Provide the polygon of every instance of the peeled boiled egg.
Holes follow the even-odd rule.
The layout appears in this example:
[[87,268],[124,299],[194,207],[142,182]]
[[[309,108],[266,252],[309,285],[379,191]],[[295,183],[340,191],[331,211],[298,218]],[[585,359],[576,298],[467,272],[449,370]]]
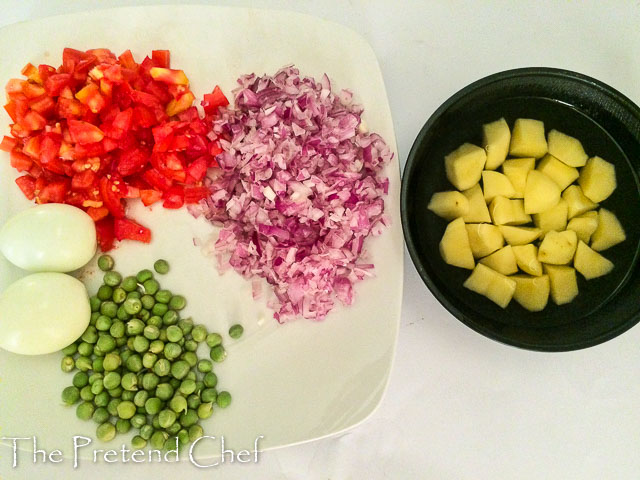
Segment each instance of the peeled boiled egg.
[[96,233],[94,223],[89,215],[77,207],[64,204],[43,204],[25,210],[10,218],[0,230],[0,250],[10,262],[25,270],[43,272],[67,272],[80,268],[90,261],[96,251]]
[[35,355],[51,353],[60,350],[72,343],[83,334],[89,324],[91,311],[87,292],[84,285],[74,277],[61,273],[46,272],[32,274],[22,278],[11,284],[0,296],[0,347],[11,352],[26,355]]

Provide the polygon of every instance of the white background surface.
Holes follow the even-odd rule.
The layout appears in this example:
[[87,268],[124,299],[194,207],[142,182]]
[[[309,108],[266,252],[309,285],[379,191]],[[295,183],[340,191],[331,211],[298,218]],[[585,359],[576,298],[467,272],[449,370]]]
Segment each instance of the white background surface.
[[[257,465],[231,465],[198,472],[194,469],[192,478],[327,479],[636,479],[639,473],[638,437],[640,433],[640,326],[607,343],[584,351],[556,354],[527,352],[492,342],[463,326],[437,303],[418,277],[407,254],[403,314],[395,365],[386,397],[372,419],[344,436],[263,454]],[[389,96],[402,164],[422,124],[443,101],[468,83],[496,71],[525,66],[551,66],[574,70],[601,79],[640,104],[640,2],[634,0],[530,2],[516,1],[307,1],[275,1],[255,2],[238,0],[215,3],[297,10],[345,24],[363,35],[372,45],[380,63]],[[76,1],[0,0],[0,25],[48,15],[120,5],[162,3],[141,1]],[[30,467],[26,461],[18,471],[7,468],[6,450],[0,453],[0,478],[72,478],[69,465]],[[152,470],[132,466],[117,478],[184,478],[184,474],[166,465]],[[113,478],[111,465],[92,470],[80,468],[82,477]]]

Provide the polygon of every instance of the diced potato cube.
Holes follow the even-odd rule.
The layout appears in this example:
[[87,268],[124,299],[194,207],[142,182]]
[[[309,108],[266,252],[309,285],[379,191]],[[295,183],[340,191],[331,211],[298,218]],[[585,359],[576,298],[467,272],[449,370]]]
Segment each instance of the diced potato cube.
[[532,215],[534,223],[541,231],[541,237],[545,236],[548,231],[563,231],[566,229],[568,216],[568,204],[565,200],[561,198],[556,206],[551,209],[544,212]]
[[520,118],[515,121],[510,143],[509,154],[518,157],[528,157],[541,158],[547,151],[547,142],[545,137],[544,124],[541,120],[527,119]]
[[516,282],[505,275],[501,274],[482,264],[477,264],[471,275],[467,279],[463,285],[467,288],[488,298],[502,308],[506,308],[512,298],[516,288]]
[[537,170],[533,170],[528,173],[525,189],[524,202],[525,213],[530,214],[540,213],[549,210],[557,205],[560,198],[560,190],[557,184],[550,178]]
[[479,184],[477,184],[469,189],[462,192],[469,201],[469,210],[467,214],[463,216],[465,223],[489,223],[491,220],[487,205],[484,199],[483,192]]
[[433,194],[427,208],[439,216],[448,220],[452,220],[459,217],[462,217],[469,212],[469,202],[466,196],[457,191],[447,191]]
[[550,154],[546,154],[538,165],[537,170],[543,173],[553,180],[557,184],[561,191],[563,190],[575,181],[579,177],[579,173],[577,169],[569,166],[559,160]]
[[492,201],[489,208],[490,214],[495,225],[521,225],[531,222],[531,216],[524,213],[524,209],[523,200],[519,199],[510,200],[501,196],[497,196]]
[[519,268],[526,273],[536,276],[542,275],[542,265],[538,258],[538,248],[532,244],[513,246],[513,252],[516,257],[516,261]]
[[579,240],[574,259],[574,267],[579,272],[588,280],[608,274],[613,270],[614,264],[610,261],[592,249],[583,242]]
[[499,229],[507,243],[513,246],[524,245],[532,242],[539,238],[542,232],[540,228],[526,227],[521,227],[501,225]]
[[585,196],[580,186],[576,185],[571,185],[565,189],[565,190],[562,194],[562,198],[566,200],[568,204],[568,219],[571,219],[576,216],[581,215],[591,210],[597,209],[598,205]]
[[462,218],[457,218],[448,224],[439,245],[440,252],[443,259],[446,263],[455,266],[468,269],[474,269],[475,263],[470,245],[466,227]]
[[459,190],[466,190],[472,187],[479,182],[486,160],[486,155],[485,150],[475,145],[469,143],[465,143],[456,150],[445,156],[445,165],[446,175],[449,181]]
[[527,310],[533,312],[537,312],[542,310],[547,306],[550,290],[550,283],[548,275],[534,276],[519,274],[508,277],[516,282],[516,289],[513,298],[523,307]]
[[496,196],[502,196],[508,198],[513,198],[515,194],[515,190],[510,181],[504,174],[494,171],[488,171],[486,170],[482,172],[483,187],[484,197],[487,204],[491,202]]
[[558,305],[562,305],[572,302],[579,292],[578,288],[576,272],[574,268],[567,266],[544,265],[544,272],[549,276],[551,293],[551,297],[554,303]]
[[483,146],[486,152],[487,157],[485,169],[493,170],[499,167],[505,160],[509,149],[511,134],[506,119],[502,118],[499,120],[483,125]]
[[490,224],[467,224],[466,227],[471,248],[474,258],[482,258],[494,252],[503,246],[504,242],[504,239],[497,226]]
[[527,176],[529,172],[535,168],[535,158],[530,158],[518,158],[506,160],[502,165],[502,169],[514,188],[515,194],[513,198],[524,198],[525,189]]
[[504,275],[509,275],[517,273],[518,269],[515,256],[511,246],[507,245],[488,256],[482,258],[479,262]]
[[572,230],[576,232],[578,239],[588,244],[592,235],[596,230],[598,226],[598,213],[594,211],[591,211],[579,216],[572,218],[567,225],[567,230]]
[[548,135],[548,145],[549,153],[565,164],[571,167],[580,167],[585,165],[588,157],[584,150],[580,141],[573,137],[564,134],[556,130],[551,130]]
[[539,247],[538,258],[542,263],[557,265],[564,265],[570,263],[574,256],[578,241],[576,232],[570,230],[561,232],[551,231],[547,233]]
[[626,240],[626,234],[624,229],[615,214],[603,208],[601,208],[598,213],[598,224],[591,238],[591,248],[596,251],[603,251]]
[[616,174],[614,165],[599,157],[596,156],[589,159],[586,164],[581,170],[578,182],[585,196],[593,202],[597,203],[601,202],[609,197],[617,187]]

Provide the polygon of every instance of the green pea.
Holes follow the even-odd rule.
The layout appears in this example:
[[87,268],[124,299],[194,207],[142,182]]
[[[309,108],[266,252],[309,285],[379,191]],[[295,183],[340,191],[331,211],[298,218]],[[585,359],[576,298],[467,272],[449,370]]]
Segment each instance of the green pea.
[[159,329],[163,326],[162,317],[157,315],[152,315],[147,321],[147,326],[151,326],[155,327]]
[[121,381],[121,375],[117,372],[111,371],[106,374],[103,380],[104,385],[107,390],[111,390],[116,388],[120,385]]
[[73,357],[71,356],[66,356],[62,358],[61,363],[61,367],[62,371],[68,373],[74,370],[75,368],[75,361]]
[[128,321],[131,317],[125,310],[123,305],[122,304],[118,307],[117,311],[116,316],[119,320],[124,321]]
[[234,339],[239,339],[242,335],[244,331],[243,327],[239,324],[234,324],[236,325],[231,326],[229,330],[229,336]]
[[133,354],[131,355],[130,355],[125,363],[127,369],[131,372],[136,372],[136,373],[142,370],[143,366],[141,357],[137,354]]
[[118,419],[116,422],[116,427],[117,433],[124,434],[128,433],[131,429],[132,426],[130,421],[125,419]]
[[142,308],[142,304],[140,299],[135,298],[128,298],[124,303],[124,308],[127,313],[131,315],[134,315],[140,312]]
[[161,428],[168,428],[175,423],[176,419],[176,413],[171,410],[166,409],[159,412],[159,421]]
[[217,376],[214,372],[209,372],[204,375],[203,380],[204,385],[208,388],[212,388],[216,387],[218,381]]
[[112,424],[107,422],[98,426],[96,431],[96,435],[99,440],[105,442],[110,442],[115,438],[116,434],[116,427]]
[[131,445],[134,450],[140,450],[144,449],[147,445],[147,440],[146,440],[142,437],[138,435],[137,435],[133,437],[131,441]]
[[142,386],[145,390],[149,391],[155,389],[159,383],[159,377],[155,373],[149,372],[143,375],[142,380]]
[[106,353],[113,351],[116,347],[116,343],[114,338],[109,335],[104,334],[98,339],[97,346],[100,350]]
[[77,346],[79,346],[75,343],[72,343],[60,351],[66,356],[71,356],[77,353]]
[[170,299],[168,304],[170,309],[177,310],[181,310],[185,308],[186,304],[186,300],[184,296],[180,295],[175,295]]
[[197,366],[198,371],[199,371],[203,373],[208,373],[212,371],[213,367],[213,365],[211,361],[207,359],[202,359],[198,361]]
[[186,445],[188,444],[190,440],[189,438],[189,434],[187,429],[181,428],[178,433],[177,435],[178,441],[181,445]]
[[100,373],[95,372],[89,375],[89,385],[92,385],[97,382],[102,382],[104,378],[104,375]]
[[73,405],[80,400],[80,391],[77,387],[73,386],[69,386],[64,389],[61,396],[64,403],[68,405]]
[[117,347],[120,348],[126,346],[128,340],[127,338],[123,336],[124,337],[116,338],[116,340],[115,338]]
[[121,363],[121,356],[116,353],[112,352],[105,355],[103,362],[103,367],[105,371],[110,372],[115,370],[120,367]]
[[139,353],[143,353],[147,351],[148,351],[150,343],[148,339],[141,335],[139,335],[134,338],[134,350]]
[[104,391],[104,385],[102,380],[101,380],[94,382],[91,386],[91,391],[94,395],[98,395]]
[[207,345],[211,348],[213,348],[222,344],[222,338],[220,334],[216,333],[211,333],[207,335],[206,340]]
[[162,410],[163,403],[161,399],[156,397],[153,397],[148,399],[145,403],[145,408],[146,412],[150,415],[155,415],[160,412],[161,408]]
[[164,350],[164,354],[167,360],[173,360],[177,358],[181,355],[182,351],[182,349],[178,344],[174,343],[166,343]]
[[197,409],[200,404],[201,404],[201,400],[200,396],[196,394],[191,394],[187,399],[188,408],[194,410],[192,409]]
[[144,322],[138,319],[132,319],[126,324],[127,330],[127,335],[132,336],[140,335],[144,330],[145,326]]
[[150,343],[149,351],[153,353],[158,354],[163,353],[164,349],[164,342],[160,340],[155,340]]
[[166,432],[160,431],[155,431],[150,439],[150,443],[153,448],[156,449],[160,450],[164,448],[164,444],[168,438],[168,434]]
[[202,391],[200,395],[201,399],[202,402],[207,403],[211,403],[216,401],[217,397],[217,392],[215,388],[207,388]]
[[153,278],[153,274],[150,270],[146,269],[142,269],[144,270],[139,271],[136,276],[136,279],[138,283],[142,284],[146,281]]
[[158,259],[154,264],[154,270],[158,273],[163,275],[168,273],[169,269],[169,265],[167,261],[163,259]]
[[184,352],[181,358],[188,363],[191,368],[195,367],[197,365],[198,359],[197,355],[193,352],[187,351],[188,352]]
[[109,395],[113,398],[120,398],[122,395],[124,391],[124,389],[120,386],[119,386],[114,389],[112,389],[108,391]]
[[168,304],[171,299],[172,295],[172,294],[169,290],[163,289],[161,290],[160,290],[155,294],[155,298],[156,302],[162,303],[164,304]]
[[196,382],[197,380],[197,375],[195,371],[196,370],[190,370],[187,375],[186,374],[185,380],[190,380]]
[[103,302],[96,296],[91,296],[89,299],[90,307],[92,312],[98,312],[101,304]]
[[121,304],[125,301],[127,296],[127,292],[122,288],[118,287],[113,290],[112,299],[112,301],[117,304]]
[[151,424],[155,430],[160,430],[161,428],[159,423],[159,419],[157,414],[153,416],[151,420]]
[[181,319],[178,323],[178,325],[182,331],[184,336],[190,335],[194,327],[193,321],[190,317],[185,319]]
[[104,315],[108,316],[112,318],[116,318],[117,316],[118,306],[115,302],[111,301],[107,301],[103,302],[100,308],[100,313]]
[[[177,326],[176,325],[172,325],[167,328],[167,338],[169,342],[173,342],[175,343],[179,341],[179,340],[183,338],[183,333],[181,329]],[[170,311],[169,311],[165,316],[172,312]]]
[[206,419],[211,417],[213,413],[213,407],[211,403],[203,403],[198,407],[197,412],[197,414],[200,419]]
[[138,286],[137,281],[137,279],[133,276],[127,276],[129,277],[125,277],[122,281],[121,286],[126,292],[132,292],[136,290]]
[[119,285],[122,280],[122,278],[121,274],[115,271],[109,271],[104,274],[103,280],[104,284],[111,287],[115,287]]
[[96,423],[101,424],[105,422],[109,419],[110,415],[106,408],[102,407],[98,407],[94,412],[92,418]]
[[162,303],[155,303],[151,310],[152,315],[162,317],[167,313],[169,309],[167,305]]
[[[153,434],[154,433],[154,429],[152,425],[144,424],[140,429],[140,437],[141,437],[145,440],[149,440]],[[146,423],[146,416],[144,420]]]
[[188,407],[186,398],[180,395],[176,395],[169,401],[169,408],[175,412],[180,413],[187,410],[187,406]]
[[153,368],[154,373],[160,377],[161,377],[165,376],[169,374],[171,370],[171,363],[166,358],[164,359],[160,358],[156,363]]
[[99,373],[103,373],[104,371],[104,367],[103,365],[104,361],[104,357],[96,357],[93,361],[92,365],[92,369],[96,372]]
[[111,325],[109,332],[111,336],[117,339],[120,338],[124,337],[126,332],[126,326],[123,321],[119,320],[115,320]]
[[152,369],[156,362],[158,358],[157,355],[151,352],[146,352],[143,356],[142,361],[143,367],[148,369]]
[[98,258],[97,262],[99,269],[103,271],[108,271],[113,269],[115,263],[112,257],[108,255],[102,255]]
[[[162,316],[163,320],[163,325],[172,326],[176,326],[175,324],[179,321],[179,317],[178,313],[174,310],[169,310]],[[182,338],[182,331],[179,327],[175,327],[179,330],[180,334],[180,337],[178,338]],[[178,341],[177,339],[176,342]]]
[[[83,334],[81,338],[83,342],[82,343],[94,344],[96,343],[98,338],[98,334],[97,329],[93,326],[89,325]],[[80,347],[81,343],[79,346]]]
[[76,373],[73,378],[72,383],[76,388],[82,388],[88,384],[88,374],[85,372],[80,371]]
[[219,363],[224,361],[227,355],[226,351],[222,345],[218,345],[218,346],[212,348],[210,352],[210,358],[215,362]]
[[179,360],[172,364],[171,369],[171,375],[175,378],[180,380],[184,379],[190,370],[190,366],[189,363],[183,360]]
[[217,405],[221,408],[227,408],[231,402],[232,398],[230,393],[226,391],[223,391],[218,393],[216,401]]
[[130,372],[122,376],[121,384],[122,388],[126,391],[136,391],[138,388],[138,381],[137,377],[134,373]]
[[95,326],[98,318],[101,315],[99,311],[95,311],[97,312],[92,312],[90,318],[90,325]]
[[111,286],[107,285],[103,285],[99,287],[99,288],[96,295],[99,300],[104,301],[111,299],[113,293],[113,289]]
[[174,390],[176,390],[180,387],[181,383],[181,381],[173,377],[172,377],[168,379],[168,382]]
[[130,401],[124,401],[119,404],[117,408],[118,416],[123,419],[129,419],[133,417],[136,413],[136,407],[134,403]]
[[95,356],[102,357],[104,357],[105,353],[105,352],[96,345],[94,348],[93,352]]
[[136,391],[131,391],[127,390],[123,389],[120,399],[121,398],[122,401],[128,401],[132,402],[135,397]]
[[140,298],[142,305],[144,309],[151,310],[155,304],[155,300],[153,296],[148,294],[145,294]]
[[195,342],[200,343],[206,340],[207,338],[208,333],[206,327],[203,325],[196,325],[192,330],[191,334],[193,339]]
[[143,331],[143,334],[145,338],[152,341],[158,339],[158,338],[160,334],[160,329],[156,326],[147,324]]
[[144,407],[145,404],[149,397],[149,392],[145,390],[141,390],[136,393],[133,402],[137,407]]
[[184,346],[184,350],[192,352],[196,352],[199,344],[192,339],[189,339],[185,341]]
[[91,369],[92,367],[92,362],[88,357],[82,356],[80,357],[79,357],[75,360],[75,364],[76,368],[77,368],[83,372],[85,372]]
[[188,410],[180,415],[179,420],[181,425],[186,428],[190,427],[198,422],[199,418],[196,410]]
[[161,400],[166,401],[172,398],[174,391],[173,387],[168,383],[162,383],[157,386],[155,393],[155,396]]
[[194,380],[190,379],[186,379],[181,382],[181,383],[178,389],[180,393],[186,397],[190,395],[196,391],[196,383]]
[[104,391],[100,393],[94,398],[94,404],[98,407],[107,407],[110,400],[110,396],[108,392]]
[[95,408],[93,404],[89,401],[85,401],[80,403],[76,409],[76,414],[77,418],[85,421],[90,419],[93,415]]
[[151,279],[144,282],[143,283],[144,292],[147,294],[154,296],[159,290],[160,285],[159,284],[155,279]]
[[118,415],[117,411],[117,407],[121,402],[121,400],[117,398],[114,398],[109,401],[107,406],[107,410],[111,416],[116,416]]
[[111,327],[113,323],[113,319],[104,315],[100,315],[97,320],[95,326],[98,331],[106,331],[110,330]]
[[130,420],[132,428],[133,427],[139,429],[140,429],[147,424],[146,423],[147,419],[145,414],[141,413],[136,413]]
[[205,388],[204,384],[205,383],[200,380],[197,380],[196,383],[196,388],[195,393],[200,393]]
[[205,435],[202,427],[200,425],[196,424],[191,426],[188,431],[189,433],[189,438],[188,438],[190,442],[194,442],[198,439]]

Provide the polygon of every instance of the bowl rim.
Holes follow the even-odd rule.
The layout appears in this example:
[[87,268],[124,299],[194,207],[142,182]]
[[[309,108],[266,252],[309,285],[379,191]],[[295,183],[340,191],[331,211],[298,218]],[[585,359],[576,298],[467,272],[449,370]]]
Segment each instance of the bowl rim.
[[[418,250],[410,233],[408,213],[407,207],[410,200],[408,194],[409,179],[417,163],[417,151],[423,137],[443,113],[469,93],[475,90],[503,80],[534,76],[555,77],[574,80],[586,84],[613,99],[631,114],[640,123],[640,107],[618,90],[599,80],[575,71],[550,67],[524,67],[501,71],[481,78],[467,85],[452,95],[434,111],[422,127],[416,137],[409,152],[402,174],[400,203],[402,229],[409,254],[413,264],[422,280],[441,305],[459,321],[484,336],[505,345],[538,352],[561,352],[578,350],[594,346],[615,338],[631,328],[640,321],[640,312],[631,315],[626,321],[603,333],[587,340],[550,345],[546,344],[513,340],[479,324],[456,307],[437,286],[419,260]],[[627,280],[632,273],[628,271]],[[640,253],[636,251],[636,259]]]

